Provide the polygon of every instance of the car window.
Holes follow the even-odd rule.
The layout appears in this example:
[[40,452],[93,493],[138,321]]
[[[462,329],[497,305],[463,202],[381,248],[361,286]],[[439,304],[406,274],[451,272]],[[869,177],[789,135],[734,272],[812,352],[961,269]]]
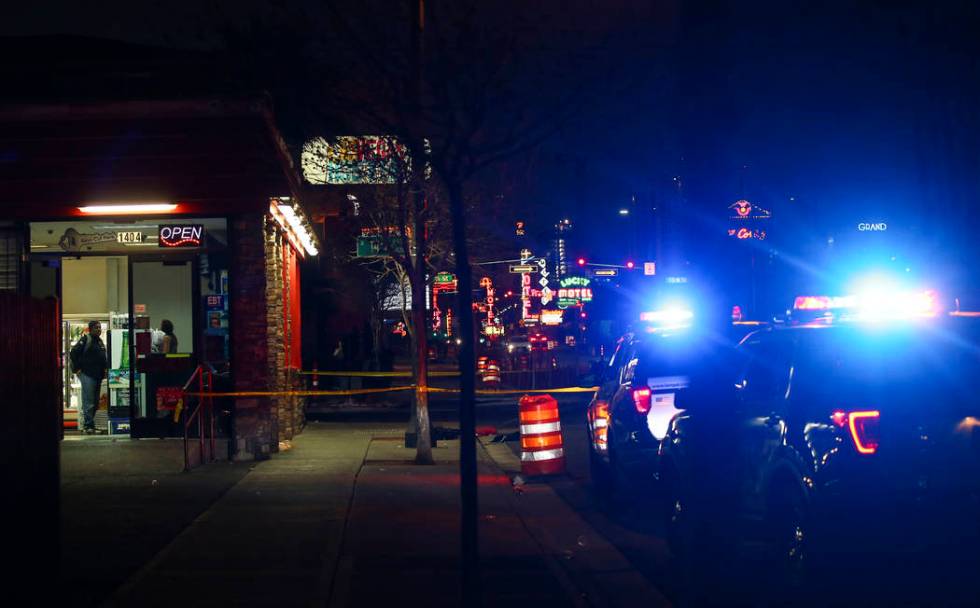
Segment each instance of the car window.
[[738,383],[742,398],[747,402],[754,403],[765,402],[770,403],[784,397],[790,377],[791,349],[792,343],[787,337],[774,333],[767,333],[749,338],[740,348],[743,358],[743,366]]
[[973,335],[938,328],[901,331],[828,330],[807,332],[801,338],[793,390],[794,397],[826,408],[828,403],[838,407],[881,407],[930,404],[931,408],[973,404],[980,385],[980,351]]
[[627,384],[632,383],[637,363],[637,348],[635,343],[628,346],[624,351],[621,359],[622,364],[619,376],[620,384]]
[[625,340],[620,340],[612,354],[607,365],[603,369],[601,380],[601,384],[606,384],[611,382],[618,381],[619,375],[621,355],[626,346]]

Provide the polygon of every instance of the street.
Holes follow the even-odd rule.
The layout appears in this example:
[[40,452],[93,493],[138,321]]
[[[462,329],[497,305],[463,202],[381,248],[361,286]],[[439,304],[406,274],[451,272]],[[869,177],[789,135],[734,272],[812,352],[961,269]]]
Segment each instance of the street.
[[0,393],[5,399],[4,470],[12,585],[30,604],[84,606],[403,606],[493,608],[834,605],[980,605],[980,183],[980,1],[791,3],[785,2],[414,0],[79,3],[5,3],[0,27]]

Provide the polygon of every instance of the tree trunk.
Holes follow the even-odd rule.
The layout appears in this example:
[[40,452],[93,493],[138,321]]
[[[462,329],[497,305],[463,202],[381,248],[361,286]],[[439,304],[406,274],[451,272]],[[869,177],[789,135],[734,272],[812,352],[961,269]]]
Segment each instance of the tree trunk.
[[412,305],[416,352],[415,381],[416,387],[415,396],[416,464],[433,464],[430,423],[428,405],[428,383],[427,379],[428,369],[428,332],[426,310],[426,278],[424,217],[421,212],[424,207],[423,192],[412,193],[414,200],[413,228],[415,244],[415,250],[412,287],[413,300]]
[[454,246],[458,284],[458,303],[461,345],[459,360],[461,392],[459,405],[460,411],[460,474],[461,496],[462,606],[476,606],[481,604],[482,593],[480,581],[478,535],[478,497],[475,426],[475,379],[474,322],[472,308],[472,277],[468,257],[464,204],[461,184],[456,179],[446,179],[452,218]]

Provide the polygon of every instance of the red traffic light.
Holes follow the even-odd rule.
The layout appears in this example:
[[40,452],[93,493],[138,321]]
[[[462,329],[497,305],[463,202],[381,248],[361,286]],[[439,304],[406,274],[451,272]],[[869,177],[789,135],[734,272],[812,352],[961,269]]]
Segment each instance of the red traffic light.
[[585,266],[586,264],[586,259],[583,257],[581,257],[577,259],[577,264],[580,266]]
[[633,269],[635,265],[633,261],[627,261],[626,263],[626,267],[629,269]]

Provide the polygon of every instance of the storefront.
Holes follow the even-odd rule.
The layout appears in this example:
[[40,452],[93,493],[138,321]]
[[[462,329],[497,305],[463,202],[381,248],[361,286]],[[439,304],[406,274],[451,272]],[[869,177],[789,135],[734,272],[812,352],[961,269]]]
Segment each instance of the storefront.
[[[76,435],[81,389],[70,368],[68,352],[94,320],[101,323],[109,368],[95,420],[97,432],[134,438],[182,436],[187,406],[179,391],[199,366],[215,370],[222,389],[274,392],[298,386],[302,363],[299,268],[304,259],[317,255],[318,236],[296,196],[299,183],[267,109],[259,103],[141,102],[79,107],[0,109],[1,142],[15,161],[0,168],[0,221],[7,250],[18,254],[8,284],[37,298],[58,298],[61,312],[62,373],[55,381],[62,384],[65,437]],[[292,397],[225,399],[218,409],[225,418],[218,424],[236,458],[265,457],[302,428],[302,402]]]
[[[61,301],[63,357],[64,425],[69,431],[77,428],[81,391],[78,378],[71,373],[68,352],[88,328],[89,321],[100,321],[110,366],[95,420],[98,433],[131,434],[136,437],[177,435],[181,407],[179,391],[199,363],[221,371],[229,368],[228,231],[225,218],[196,218],[180,219],[147,217],[30,223],[30,289],[33,297],[56,297]],[[175,338],[177,352],[162,352],[163,325]]]

